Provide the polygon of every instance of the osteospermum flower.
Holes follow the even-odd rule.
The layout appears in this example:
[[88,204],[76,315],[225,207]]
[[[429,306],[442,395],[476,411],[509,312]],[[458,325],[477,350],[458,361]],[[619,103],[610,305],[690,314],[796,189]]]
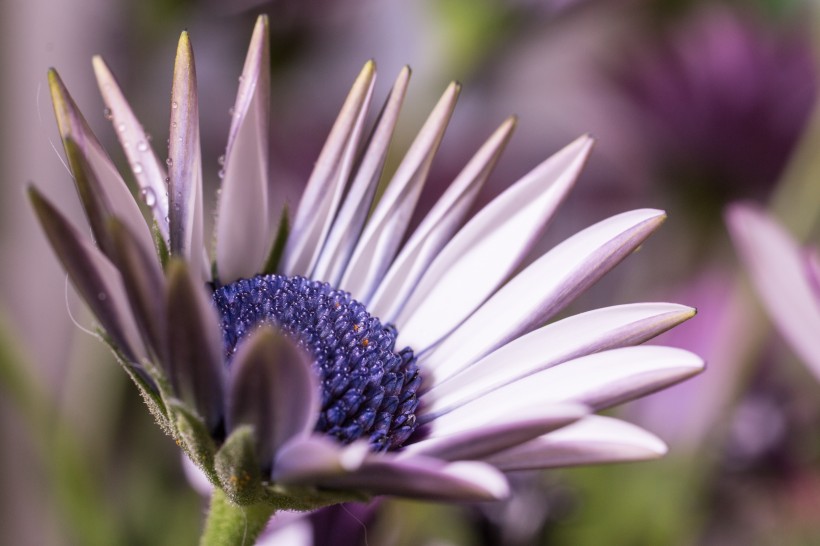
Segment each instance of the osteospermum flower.
[[727,209],[726,219],[729,230],[738,253],[763,304],[777,329],[816,377],[820,380],[820,347],[817,342],[817,336],[820,331],[820,262],[815,248],[801,246],[775,219],[754,204],[736,203]]
[[[376,76],[373,62],[368,62],[353,84],[294,213],[276,218],[268,169],[269,61],[267,18],[258,19],[240,81],[228,140],[211,257],[205,247],[197,94],[193,53],[187,32],[180,39],[174,71],[168,159],[160,162],[104,61],[93,59],[105,105],[137,181],[140,200],[134,198],[53,70],[50,83],[58,125],[94,241],[72,224],[33,187],[29,192],[40,222],[76,288],[99,320],[103,335],[135,382],[156,419],[215,486],[211,519],[237,521],[238,536],[253,536],[275,508],[308,509],[376,493],[444,500],[498,499],[509,493],[503,471],[658,457],[666,450],[660,439],[632,425],[593,412],[664,387],[699,372],[704,365],[698,357],[677,348],[634,346],[694,315],[692,308],[662,302],[607,307],[549,323],[569,302],[639,246],[666,218],[662,210],[635,210],[604,220],[568,239],[516,274],[525,256],[571,188],[591,148],[591,138],[582,137],[536,167],[462,225],[464,218],[510,136],[515,120],[504,120],[403,243],[408,224],[460,90],[455,83],[447,88],[379,198],[374,197],[410,74],[402,69],[371,130],[364,130]],[[216,523],[205,530],[213,540],[229,541]],[[241,516],[229,516],[236,505],[244,506]]]

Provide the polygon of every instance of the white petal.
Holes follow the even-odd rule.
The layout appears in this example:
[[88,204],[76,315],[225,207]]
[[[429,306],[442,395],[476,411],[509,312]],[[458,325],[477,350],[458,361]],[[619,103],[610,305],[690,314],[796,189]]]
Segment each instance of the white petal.
[[466,419],[454,426],[448,428],[438,426],[435,420],[428,425],[429,436],[423,440],[406,446],[401,453],[402,456],[418,454],[437,457],[447,460],[470,459],[478,459],[494,453],[523,443],[548,432],[565,426],[576,421],[589,413],[589,409],[581,404],[544,404],[523,410],[509,411],[500,407],[496,416],[490,423],[483,420],[471,423]]
[[368,61],[358,76],[340,112],[314,168],[298,206],[284,255],[284,272],[289,275],[308,275],[315,265],[334,218],[352,166],[361,135],[364,120],[371,97],[375,80],[375,63]]
[[681,305],[665,303],[641,303],[608,307],[569,317],[536,330],[501,347],[459,373],[439,383],[436,371],[431,370],[434,384],[425,395],[424,412],[436,413],[454,405],[460,405],[479,396],[516,380],[575,358],[608,349],[639,344],[694,316],[694,309]]
[[435,256],[449,240],[462,221],[498,160],[515,126],[515,118],[508,118],[478,151],[430,211],[402,249],[381,282],[369,304],[370,313],[387,323],[392,322],[416,284]]
[[503,282],[522,260],[572,186],[591,148],[592,140],[587,137],[582,137],[549,158],[485,207],[460,230],[430,265],[396,320],[400,334],[397,346],[410,346],[419,351],[431,346],[458,325],[484,301]]
[[203,279],[207,277],[207,263],[203,259],[204,244],[203,235],[202,172],[196,76],[193,52],[188,33],[183,32],[178,43],[174,69],[170,119],[169,154],[170,252],[191,262],[191,272],[201,272]]
[[801,358],[805,360],[816,377],[820,380],[820,346],[817,341],[820,330],[820,304],[817,291],[812,279],[811,263],[799,246],[785,230],[763,212],[750,206],[734,205],[727,211],[727,221],[733,239],[761,299],[781,334],[785,337]]
[[550,433],[522,445],[488,457],[486,461],[505,471],[524,470],[611,462],[634,461],[658,458],[667,452],[666,444],[654,435],[632,424],[612,418],[600,416],[589,416],[571,425]]
[[283,446],[277,453],[272,475],[274,480],[284,483],[309,483],[317,478],[352,472],[360,468],[369,453],[369,447],[367,443],[362,441],[345,446],[339,444],[326,436],[318,435],[313,435],[306,438],[296,438]]
[[271,219],[269,177],[270,74],[270,46],[267,16],[260,16],[256,23],[242,73],[233,112],[233,118],[225,154],[224,175],[216,220],[216,257],[220,282],[228,283],[240,278],[251,278],[260,271],[270,250],[274,230]]
[[156,155],[150,143],[150,139],[130,107],[113,75],[101,57],[95,56],[93,60],[93,66],[98,84],[104,101],[111,114],[111,119],[117,136],[127,157],[136,180],[140,188],[143,201],[151,210],[160,232],[168,245],[169,241],[169,227],[168,223],[169,207],[165,168]]
[[371,135],[367,149],[358,167],[353,181],[327,239],[311,278],[323,280],[337,286],[353,252],[370,208],[383,168],[388,148],[405,95],[410,75],[409,67],[405,67],[399,74]]
[[[434,370],[437,381],[442,381],[512,339],[542,324],[639,246],[666,219],[663,211],[644,209],[620,214],[598,223],[582,231],[555,247],[516,276],[496,293],[437,347],[424,358],[424,366]],[[410,345],[422,351],[424,346]]]
[[510,411],[530,408],[547,403],[575,402],[588,405],[596,411],[656,391],[699,373],[704,367],[703,361],[695,355],[682,349],[656,346],[640,346],[609,350],[582,357],[534,374],[502,387],[462,405],[443,415],[433,414],[425,415],[423,420],[435,419],[437,427],[456,427],[466,420],[470,422],[491,422],[500,407]]
[[389,266],[407,227],[427,176],[433,159],[451,117],[460,89],[458,84],[453,83],[447,89],[433,110],[399,166],[363,230],[349,263],[340,282],[340,288],[350,292],[358,301],[367,302],[376,286]]

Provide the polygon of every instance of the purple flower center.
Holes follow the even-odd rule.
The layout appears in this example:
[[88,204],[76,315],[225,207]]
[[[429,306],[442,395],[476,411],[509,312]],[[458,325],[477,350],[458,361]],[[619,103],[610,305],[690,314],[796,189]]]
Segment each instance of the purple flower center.
[[261,275],[250,279],[242,279],[216,289],[212,297],[220,316],[226,362],[230,363],[241,341],[263,323],[274,323],[290,336],[315,359],[315,368],[321,380],[321,410],[316,429],[346,444],[365,436],[375,452],[399,448],[416,429],[417,392],[421,379],[412,348],[395,351],[396,331],[392,325],[382,325],[379,319],[370,315],[363,304],[351,298],[349,293],[335,289],[329,284],[300,277],[287,277],[279,275]]

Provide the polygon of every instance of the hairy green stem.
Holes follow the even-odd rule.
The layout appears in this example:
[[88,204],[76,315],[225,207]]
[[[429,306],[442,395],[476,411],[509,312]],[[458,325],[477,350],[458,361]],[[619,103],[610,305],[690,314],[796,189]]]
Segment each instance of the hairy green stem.
[[252,546],[274,512],[274,507],[267,503],[258,503],[246,506],[239,506],[234,504],[229,500],[221,489],[216,488],[213,493],[204,531],[199,546]]

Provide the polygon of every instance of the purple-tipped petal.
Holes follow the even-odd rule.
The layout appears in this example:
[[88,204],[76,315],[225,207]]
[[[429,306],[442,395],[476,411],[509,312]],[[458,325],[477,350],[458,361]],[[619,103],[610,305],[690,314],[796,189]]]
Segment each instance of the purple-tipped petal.
[[387,152],[405,95],[410,76],[410,68],[404,67],[397,78],[370,137],[367,149],[357,168],[355,177],[347,194],[322,251],[312,277],[337,285],[349,261],[370,209],[383,168]]
[[227,422],[229,430],[245,423],[254,427],[257,438],[259,460],[264,463],[268,461],[273,462],[273,457],[282,445],[295,437],[307,435],[315,425],[319,410],[319,392],[318,379],[312,367],[312,359],[283,333],[268,324],[261,327],[240,345],[231,366]]
[[169,360],[169,376],[175,391],[182,399],[192,403],[212,432],[220,423],[224,416],[224,410],[226,374],[222,356],[221,331],[216,313],[206,293],[206,289],[197,275],[193,275],[184,261],[173,258],[168,264],[167,313]]
[[365,117],[375,82],[375,63],[369,60],[359,74],[340,112],[313,170],[298,207],[284,254],[284,273],[291,275],[305,275],[310,273],[315,266],[335,215],[350,173],[361,135]]
[[784,229],[762,211],[748,205],[734,205],[727,210],[727,221],[733,240],[763,303],[781,334],[786,338],[796,352],[807,364],[816,377],[820,380],[820,348],[816,339],[820,331],[820,300],[816,289],[814,271],[803,250]]
[[387,454],[369,456],[357,471],[316,480],[317,485],[330,488],[351,489],[359,489],[376,495],[387,494],[428,500],[449,501],[479,501],[503,499],[509,495],[509,487],[504,475],[492,466],[479,462],[457,462],[447,464],[438,459],[419,456],[411,457],[395,457]]
[[640,344],[694,316],[696,310],[686,306],[664,303],[640,303],[604,308],[572,316],[543,327],[502,346],[477,362],[446,380],[437,381],[425,395],[424,412],[432,414],[443,411],[454,405],[459,405],[516,380],[575,358],[609,349]]
[[128,159],[132,171],[139,186],[142,200],[151,210],[159,230],[167,244],[169,240],[169,232],[168,217],[169,213],[168,192],[165,169],[150,144],[150,137],[145,131],[126,100],[115,78],[101,57],[95,56],[93,60],[93,67],[99,87],[117,136]]
[[[93,232],[100,244],[108,244],[106,234],[108,216],[115,216],[121,219],[145,249],[153,248],[153,241],[150,231],[134,198],[114,165],[89,127],[55,70],[50,70],[48,75],[51,94],[55,115],[75,182]],[[107,255],[111,248],[103,248]]]
[[446,90],[433,110],[399,166],[372,214],[366,223],[340,282],[340,288],[349,292],[360,301],[367,302],[392,261],[409,223],[430,168],[431,163],[445,132],[459,95],[460,85],[452,83]]
[[53,249],[65,268],[73,284],[113,342],[131,363],[139,363],[146,354],[140,339],[139,331],[130,310],[120,274],[114,265],[85,237],[45,198],[35,188],[30,187],[28,191],[30,199],[39,221],[49,240]]
[[137,241],[135,237],[119,219],[112,218],[108,224],[114,246],[116,263],[120,271],[131,308],[146,345],[152,348],[154,354],[160,362],[166,362],[167,358],[165,298],[166,289],[164,276],[155,253],[148,253]]
[[298,437],[285,444],[277,453],[272,475],[273,479],[282,483],[312,483],[315,479],[353,472],[359,469],[370,452],[367,442],[363,441],[355,442],[349,445],[341,445],[328,437],[314,434],[306,437]]
[[193,52],[188,33],[183,31],[179,40],[174,68],[171,106],[169,148],[169,191],[170,253],[190,261],[192,271],[205,275],[207,265],[203,260],[203,229],[202,174],[196,75]]
[[224,175],[216,220],[216,261],[221,282],[228,283],[242,277],[250,278],[260,271],[270,250],[274,228],[270,203],[269,172],[270,80],[270,43],[267,15],[257,19],[238,89],[224,162]]
[[495,166],[508,141],[515,126],[515,118],[508,118],[493,134],[469,162],[430,211],[410,238],[385,274],[369,304],[370,312],[385,322],[392,322],[409,295],[435,256],[450,239],[472,205],[481,188]]
[[527,470],[590,464],[647,460],[663,456],[668,451],[664,442],[652,434],[632,424],[612,418],[594,415],[584,418],[573,424],[506,451],[489,456],[485,460],[504,471]]
[[[617,215],[585,229],[557,246],[522,271],[496,293],[428,355],[424,359],[425,366],[434,370],[438,380],[442,381],[505,343],[542,324],[637,248],[666,218],[665,212],[652,209],[642,209]],[[396,345],[403,347],[401,339]],[[468,279],[463,285],[471,284]]]
[[591,149],[592,141],[589,137],[582,137],[545,161],[484,208],[461,229],[433,261],[421,279],[396,319],[400,334],[399,346],[411,346],[420,351],[428,348],[452,330],[484,302],[503,281],[512,273],[540,235],[556,209],[571,188]]
[[435,427],[456,429],[463,422],[491,422],[500,407],[508,411],[523,410],[547,403],[573,402],[587,405],[597,411],[662,389],[699,373],[704,369],[704,363],[698,356],[681,349],[657,346],[641,346],[614,349],[585,356],[523,378],[459,406],[445,414],[434,417]]
[[429,436],[423,440],[405,447],[401,455],[420,455],[431,456],[447,460],[476,460],[526,442],[546,433],[568,425],[587,415],[589,411],[587,407],[579,404],[543,404],[524,411],[505,412],[503,408],[498,408],[498,415],[490,422],[471,423],[464,421],[454,428],[446,429],[436,426],[435,420],[429,427]]

